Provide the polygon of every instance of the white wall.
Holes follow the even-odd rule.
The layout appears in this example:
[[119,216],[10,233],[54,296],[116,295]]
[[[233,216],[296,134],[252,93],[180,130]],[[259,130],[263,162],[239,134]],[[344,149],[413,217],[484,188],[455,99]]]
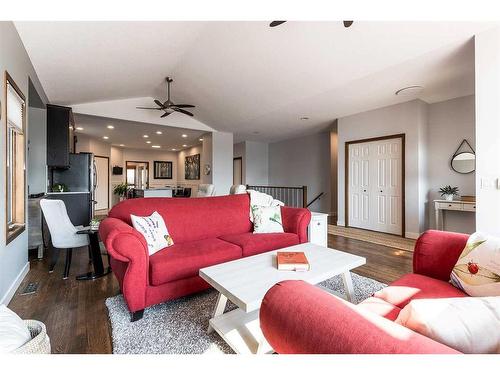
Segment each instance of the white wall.
[[215,132],[212,135],[212,142],[211,146],[212,152],[212,182],[215,186],[215,195],[228,195],[233,182],[233,133]]
[[[13,294],[29,269],[28,256],[28,234],[26,230],[6,246],[5,230],[6,226],[5,207],[6,198],[5,193],[5,173],[0,173],[0,219],[0,303],[8,303]],[[8,71],[27,99],[30,78],[43,102],[47,104],[47,98],[34,69],[15,28],[12,22],[0,22],[0,72]],[[5,146],[5,135],[0,138],[0,162],[2,170],[5,166],[6,151]],[[1,126],[4,130],[5,122],[5,102],[4,91],[3,88],[0,92],[0,98],[2,105]],[[29,135],[31,120],[29,111],[27,111],[27,134],[25,138],[29,139]],[[27,169],[27,175],[31,173],[29,163]],[[45,142],[44,138],[39,142]],[[4,82],[2,77],[2,88]]]
[[324,132],[307,136],[269,144],[269,185],[274,186],[301,186],[306,185],[308,188],[308,201],[310,201],[321,192],[326,193],[322,198],[314,203],[310,208],[313,211],[328,213],[330,212],[330,201],[331,197],[330,180],[330,132]]
[[233,145],[233,157],[242,157],[242,183],[252,185],[269,185],[269,144],[261,142],[245,141]]
[[34,194],[47,191],[47,176],[46,157],[47,153],[46,148],[46,109],[28,107],[29,125],[30,126],[29,133],[28,158],[28,167],[29,173],[27,174],[28,194]]
[[500,77],[500,29],[497,28],[475,35],[475,90],[476,122],[476,189],[477,203],[476,224],[477,230],[491,234],[500,235],[500,190],[498,184],[500,184]]
[[252,185],[268,185],[269,181],[269,147],[268,143],[247,141],[245,143],[245,166],[244,170],[246,183]]
[[420,170],[423,161],[419,153],[419,148],[422,144],[426,133],[422,128],[426,114],[422,113],[425,107],[419,99],[374,110],[338,119],[338,225],[345,225],[344,183],[345,179],[345,142],[350,141],[383,136],[406,133],[405,160],[406,165],[405,172],[406,191],[405,208],[406,232],[407,237],[417,237],[422,228],[421,222],[425,215],[425,206],[423,186],[419,185],[419,177],[422,177],[424,172]]
[[[457,186],[461,195],[475,195],[475,173],[465,174],[459,174],[451,169],[451,158],[463,139],[467,140],[475,150],[475,96],[471,95],[429,105],[427,145],[428,159],[427,185],[428,191],[428,220],[430,228],[435,228],[435,215],[432,200],[441,198],[438,190],[445,185]],[[471,233],[475,231],[475,214],[471,212],[464,212],[446,211],[445,230],[466,233]]]

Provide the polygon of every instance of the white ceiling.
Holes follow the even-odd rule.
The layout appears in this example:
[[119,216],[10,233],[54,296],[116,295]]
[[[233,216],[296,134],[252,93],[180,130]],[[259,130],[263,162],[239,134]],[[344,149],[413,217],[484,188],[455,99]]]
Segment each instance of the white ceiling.
[[[75,114],[75,126],[83,128],[83,130],[76,130],[76,134],[82,134],[96,138],[103,142],[113,144],[111,145],[127,148],[167,151],[177,151],[203,143],[200,140],[206,132],[198,130],[186,129],[161,125],[146,124],[123,120],[94,116]],[[162,147],[158,149],[151,147],[156,144]],[[107,129],[110,124],[115,129]],[[148,138],[144,138],[143,135],[148,135]],[[101,137],[108,136],[107,140]],[[161,131],[161,135],[155,133]],[[183,134],[188,137],[182,137]],[[148,145],[147,141],[151,141]]]
[[[431,103],[474,93],[474,56],[472,38],[474,34],[491,27],[493,23],[465,22],[355,22],[351,28],[345,29],[340,21],[324,22],[288,22],[272,30],[266,22],[15,22],[48,97],[55,103],[68,105],[128,98],[149,97],[165,98],[164,77],[169,74],[174,78],[173,101],[196,104],[195,118],[211,128],[235,133],[235,139],[274,141],[313,132],[328,126],[335,118],[412,99],[407,97],[395,97],[394,92],[401,87],[418,84],[426,86],[418,98]],[[309,116],[309,121],[298,120],[302,116]]]

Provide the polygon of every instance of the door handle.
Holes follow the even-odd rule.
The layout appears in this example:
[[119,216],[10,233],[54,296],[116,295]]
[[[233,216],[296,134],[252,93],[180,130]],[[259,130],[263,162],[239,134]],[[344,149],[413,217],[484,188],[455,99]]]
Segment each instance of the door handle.
[[380,194],[381,193],[384,191],[380,190]]
[[368,190],[363,190],[363,192],[366,192]]

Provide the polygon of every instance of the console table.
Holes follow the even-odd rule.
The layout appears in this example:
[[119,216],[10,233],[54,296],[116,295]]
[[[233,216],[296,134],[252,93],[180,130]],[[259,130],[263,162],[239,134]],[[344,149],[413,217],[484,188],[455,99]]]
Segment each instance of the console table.
[[451,201],[445,200],[434,200],[435,215],[436,221],[436,229],[440,230],[444,230],[444,217],[443,212],[446,210],[455,211],[476,212],[476,202],[464,201],[455,200]]

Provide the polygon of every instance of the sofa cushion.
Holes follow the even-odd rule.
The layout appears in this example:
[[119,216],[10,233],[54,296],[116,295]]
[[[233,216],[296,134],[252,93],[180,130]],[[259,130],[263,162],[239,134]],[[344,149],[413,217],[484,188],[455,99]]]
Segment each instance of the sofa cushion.
[[244,233],[240,234],[226,235],[219,237],[220,239],[239,246],[242,250],[243,257],[259,254],[265,252],[299,244],[299,238],[297,234],[293,233],[265,233],[260,234],[248,233]]
[[152,285],[160,285],[165,283],[198,275],[199,269],[213,265],[237,259],[242,258],[242,252],[241,247],[219,239],[214,238],[197,241],[192,241],[174,245],[159,251],[149,258],[150,270],[150,279]]
[[381,299],[402,309],[413,299],[451,298],[456,297],[463,297],[468,295],[451,285],[450,283],[428,277],[423,275],[415,274],[407,274],[385,288],[375,293],[374,296]]
[[369,311],[392,321],[395,321],[399,314],[401,310],[400,308],[388,302],[376,297],[369,297],[357,305],[360,308],[364,310]]
[[248,232],[252,232],[252,223],[249,218],[250,204],[248,194],[197,198],[144,198],[128,199],[115,205],[108,214],[109,217],[119,219],[131,225],[130,215],[147,216],[156,211],[161,215],[175,244],[212,238],[216,238],[222,235]]

